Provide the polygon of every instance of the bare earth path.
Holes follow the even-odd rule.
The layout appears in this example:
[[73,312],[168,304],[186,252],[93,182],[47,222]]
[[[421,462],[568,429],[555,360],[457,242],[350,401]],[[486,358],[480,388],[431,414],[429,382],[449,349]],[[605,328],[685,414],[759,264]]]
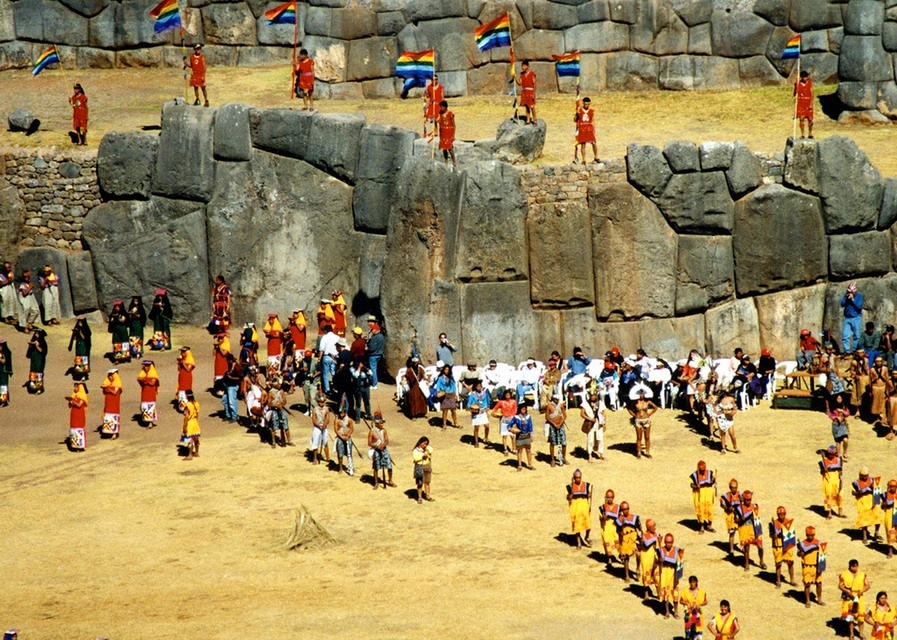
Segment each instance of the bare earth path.
[[[681,620],[664,620],[615,574],[606,573],[598,553],[578,552],[563,537],[569,527],[563,491],[574,467],[549,468],[545,440],[538,436],[536,470],[517,473],[497,451],[469,446],[468,427],[443,433],[420,420],[412,423],[396,413],[385,384],[374,396],[388,419],[399,488],[372,492],[366,458],[357,462],[363,478],[349,479],[305,460],[310,420],[294,411],[291,421],[296,448],[272,450],[242,429],[211,416],[221,405],[204,390],[211,378],[210,339],[201,329],[175,327],[175,345],[191,344],[197,356],[203,436],[200,459],[185,463],[175,452],[181,417],[163,404],[159,427],[146,431],[128,419],[138,409],[137,364],[124,365],[123,436],[109,442],[90,432],[85,453],[69,453],[61,443],[67,434],[69,379],[62,376],[72,359],[65,348],[71,323],[50,329],[47,392],[29,397],[20,386],[27,376],[26,337],[3,325],[0,336],[10,342],[14,354],[13,405],[0,411],[0,572],[5,587],[0,625],[19,627],[28,640],[107,637],[112,639],[363,638],[669,638],[681,636]],[[723,597],[730,599],[748,638],[832,638],[829,621],[839,614],[835,577],[854,556],[870,576],[873,591],[897,592],[897,572],[881,551],[852,540],[853,503],[847,499],[847,520],[825,521],[820,515],[821,492],[814,451],[830,442],[830,427],[822,413],[771,410],[766,403],[736,418],[741,455],[711,451],[675,412],[663,411],[655,417],[653,460],[635,460],[631,429],[622,412],[609,414],[609,460],[588,465],[574,457],[599,497],[609,486],[643,518],[654,517],[661,532],[672,531],[686,550],[685,575],[698,574],[713,606]],[[754,492],[766,522],[783,503],[801,531],[811,523],[830,544],[824,606],[805,609],[790,586],[776,592],[769,572],[745,572],[727,559],[719,511],[716,535],[695,533],[687,476],[703,458],[725,484],[733,475]],[[897,475],[893,443],[877,437],[870,426],[854,421],[846,481],[864,464],[886,479]],[[305,504],[340,543],[316,552],[282,551],[297,506]],[[405,493],[412,489],[410,450],[421,434],[430,436],[435,450],[433,490],[437,502],[419,505]],[[109,346],[104,328],[96,325],[88,423],[99,424],[102,405],[98,384],[108,364],[99,357]],[[164,398],[174,394],[175,350],[156,356]],[[572,445],[583,445],[576,420],[567,431]],[[355,441],[365,450],[364,432]]]
[[[711,141],[744,140],[754,152],[781,153],[792,130],[793,104],[789,87],[768,87],[733,92],[684,92],[602,93],[591,96],[598,114],[597,127],[600,157],[623,157],[627,145],[634,142],[662,146],[669,140]],[[46,71],[34,79],[27,71],[0,72],[0,114],[4,118],[15,107],[30,109],[42,122],[42,131],[27,139],[23,134],[0,133],[0,145],[70,146],[66,133],[72,121],[67,99],[71,93],[70,83],[80,82],[84,86],[91,108],[89,145],[96,146],[105,132],[137,130],[145,126],[158,125],[161,103],[185,92],[182,73],[175,69],[100,70]],[[210,68],[207,78],[213,107],[233,100],[260,107],[301,107],[301,101],[288,99],[289,67],[283,68]],[[854,138],[884,176],[897,176],[897,157],[893,152],[895,129],[891,126],[840,125],[824,116],[817,101],[817,139],[839,134]],[[458,119],[458,139],[473,140],[494,137],[499,122],[511,114],[510,97],[460,97],[449,101]],[[540,91],[539,116],[548,121],[548,139],[540,164],[565,164],[572,159],[573,97]],[[362,112],[370,122],[396,125],[421,130],[421,104],[418,99],[359,101],[322,100],[316,105],[321,111]],[[835,92],[835,86],[817,87],[817,96]]]

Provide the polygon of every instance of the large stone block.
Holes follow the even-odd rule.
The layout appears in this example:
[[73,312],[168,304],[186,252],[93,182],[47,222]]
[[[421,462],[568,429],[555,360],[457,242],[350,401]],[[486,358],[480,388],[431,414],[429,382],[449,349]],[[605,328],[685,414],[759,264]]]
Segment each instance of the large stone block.
[[214,135],[214,157],[219,160],[238,161],[248,161],[251,155],[252,141],[250,131],[250,107],[241,103],[228,103],[219,107],[215,118]]
[[696,25],[689,28],[689,39],[687,53],[697,55],[704,55],[708,56],[712,54],[712,49],[711,26],[709,22],[708,23]]
[[530,298],[537,308],[567,308],[593,305],[595,288],[592,268],[591,239],[584,231],[591,224],[587,204],[578,200],[560,203],[549,203],[531,206],[526,223],[529,251]]
[[254,146],[277,154],[298,158],[304,158],[308,148],[314,114],[310,112],[287,109],[251,109],[249,116],[251,141]]
[[90,252],[84,251],[76,253],[68,254],[66,260],[71,292],[73,311],[75,315],[93,311],[99,308],[95,274]]
[[842,22],[841,5],[835,4],[827,0],[798,0],[791,3],[789,19],[789,26],[794,30],[800,32],[815,29],[821,29],[841,26]]
[[514,164],[529,163],[541,156],[547,131],[547,126],[544,119],[538,120],[535,126],[529,126],[522,124],[520,120],[506,119],[500,125],[496,135],[495,144],[491,146],[491,153],[500,160]]
[[839,76],[842,81],[872,82],[894,80],[894,75],[893,65],[887,52],[883,49],[881,36],[845,35],[842,42],[839,60]]
[[[361,248],[362,254],[359,264],[359,290],[362,295],[369,300],[375,300],[379,301],[383,270],[387,253],[386,237],[382,235],[374,235],[366,234],[361,241]],[[353,312],[358,316],[360,315],[353,306]]]
[[711,24],[713,50],[716,55],[732,58],[738,58],[765,54],[768,41],[773,32],[774,27],[764,19],[750,12],[740,11],[725,12],[717,10],[713,12]]
[[818,178],[816,144],[814,140],[795,138],[789,138],[786,147],[783,181],[786,186],[814,194],[818,194]]
[[878,91],[880,82],[851,82],[843,81],[839,83],[837,94],[839,101],[845,105],[848,109],[872,109],[876,108],[877,104]]
[[862,233],[856,233],[845,235],[834,235],[829,237],[829,270],[832,279],[841,280],[865,276],[881,275],[891,270],[891,241],[889,233],[880,231],[870,231]]
[[164,62],[164,52],[159,46],[153,48],[131,49],[127,50],[117,51],[115,66],[118,68],[155,68],[163,66]]
[[19,0],[12,5],[17,39],[74,46],[84,46],[88,44],[88,20],[84,17],[68,10],[62,3],[49,0]]
[[695,143],[688,141],[669,141],[664,148],[663,153],[671,169],[677,173],[692,172],[700,170],[698,149]]
[[689,29],[686,25],[667,4],[658,2],[646,2],[642,4],[640,20],[630,27],[630,48],[635,51],[658,55],[668,55],[683,54],[687,52],[688,46]]
[[304,29],[307,34],[319,36],[330,37],[330,31],[332,20],[332,9],[328,7],[316,6],[309,6],[307,10],[304,25]]
[[621,51],[627,49],[629,45],[629,31],[628,26],[614,22],[596,22],[576,25],[566,30],[564,34],[566,51],[592,52],[599,53],[614,51]]
[[883,115],[891,119],[897,119],[897,83],[893,82],[886,82],[880,84],[878,92],[878,99],[876,105],[877,110]]
[[609,3],[611,18],[614,22],[618,22],[632,25],[638,23],[640,16],[640,4],[638,0],[611,0]]
[[[677,251],[678,246],[677,237],[655,205],[628,183],[596,185],[589,191],[595,283],[596,314],[599,319],[639,318],[643,316],[668,317],[674,314],[675,300]],[[642,250],[642,246],[652,246],[651,253]]]
[[8,0],[2,0],[0,3],[0,42],[6,42],[15,40],[16,36],[15,29],[15,22],[12,2]]
[[610,20],[610,12],[607,0],[590,0],[577,8],[578,23],[599,22]]
[[662,194],[653,199],[672,227],[680,233],[723,234],[731,233],[733,221],[733,204],[724,172],[719,171],[676,174],[672,176]]
[[615,345],[625,354],[634,353],[640,346],[640,322],[597,322],[594,309],[582,308],[556,312],[559,318],[561,346],[559,350],[562,354],[570,354],[577,345],[582,348],[586,354],[592,357],[599,357]]
[[383,125],[367,125],[362,132],[357,173],[357,183],[352,197],[355,229],[386,234],[390,207],[396,192],[395,181],[406,159],[411,156],[413,143],[417,135],[409,130]]
[[769,39],[765,53],[765,55],[770,64],[783,76],[788,76],[796,66],[796,60],[792,59],[787,59],[783,60],[781,57],[783,50],[794,33],[789,27],[775,27]]
[[316,113],[313,119],[307,148],[303,155],[306,160],[320,169],[346,182],[355,183],[362,129],[365,124],[365,116],[357,114],[324,114]]
[[883,186],[883,192],[877,227],[880,230],[890,229],[897,220],[897,179],[893,178],[885,178]]
[[439,80],[444,88],[444,94],[446,98],[458,97],[468,95],[468,76],[466,71],[439,71]]
[[562,30],[578,24],[577,6],[559,4],[552,2],[537,2],[533,4],[533,29],[539,29]]
[[163,110],[162,125],[152,183],[152,194],[181,199],[207,201],[211,198],[215,182],[215,162],[213,158],[213,128],[215,111],[210,109],[183,105],[171,105]]
[[735,348],[742,348],[747,354],[758,354],[760,350],[760,340],[758,315],[754,300],[749,298],[738,300],[710,309],[704,314],[705,326],[705,342],[707,355],[717,358],[729,356]]
[[679,239],[675,312],[679,315],[705,310],[712,305],[729,300],[734,296],[734,260],[731,236],[698,236],[680,235]]
[[819,330],[823,325],[826,283],[812,286],[755,297],[759,326],[761,347],[770,349],[778,361],[791,360],[795,358],[797,338],[802,327],[810,328],[818,336]]
[[882,28],[882,40],[885,50],[892,53],[897,51],[897,22],[885,22]]
[[93,258],[100,308],[109,309],[112,300],[140,294],[146,297],[157,287],[167,288],[176,312],[175,321],[196,324],[207,323],[210,305],[209,290],[208,245],[206,235],[205,206],[198,203],[153,197],[147,201],[117,201],[105,203],[93,209],[85,219],[82,233]]
[[[27,268],[31,269],[35,276],[46,264],[51,266],[59,279],[59,290],[60,306],[63,318],[73,318],[72,294],[68,271],[68,266],[66,258],[67,254],[57,249],[48,247],[24,248],[19,254],[16,262],[18,271]],[[41,307],[43,316],[43,307],[40,295],[38,295],[38,300]]]
[[816,197],[790,190],[778,184],[763,185],[735,203],[734,245],[736,289],[739,297],[775,291],[813,283],[828,274],[825,230],[823,226],[820,201]]
[[725,173],[726,179],[733,199],[737,199],[761,185],[763,174],[763,168],[760,161],[748,148],[743,142],[736,141],[734,145],[732,163]]
[[659,87],[663,90],[694,90],[694,63],[691,55],[679,55],[677,56],[667,56],[661,57],[659,61],[658,78]]
[[776,85],[780,84],[782,78],[775,66],[770,63],[766,57],[762,55],[745,58],[738,59],[739,72],[739,76],[742,86],[746,88],[764,86]]
[[837,54],[825,52],[826,53],[813,53],[802,55],[801,62],[801,69],[807,71],[811,76],[817,85],[826,84],[833,84],[838,82],[838,58]]
[[105,199],[147,199],[150,194],[153,171],[160,139],[157,135],[135,132],[109,132],[101,141],[97,157],[97,180]]
[[8,182],[5,177],[0,176],[0,261],[12,259],[16,253],[21,236],[25,213],[25,204],[19,196],[18,191],[15,186]]
[[109,0],[60,0],[61,3],[76,13],[84,17],[89,18],[99,13],[109,2]]
[[885,14],[885,4],[880,0],[850,0],[844,13],[844,33],[850,35],[881,35]]
[[[407,49],[406,41],[409,36],[413,37],[415,45],[421,47],[412,50],[435,48],[437,52],[437,63],[439,72],[467,70],[476,64],[480,64],[481,54],[477,48],[472,33],[478,25],[476,21],[465,17],[434,20],[407,25],[400,34],[399,45],[402,50]],[[522,55],[518,55],[518,59],[524,59]]]
[[[76,63],[79,68],[106,69],[110,69],[115,67],[115,52],[106,50],[88,47],[78,47],[76,55]],[[178,56],[180,56],[180,50],[178,50]]]
[[627,175],[629,182],[649,197],[659,196],[665,189],[673,174],[663,154],[658,148],[649,145],[631,144],[627,147],[626,163],[627,167]]
[[734,152],[734,143],[709,141],[701,144],[699,150],[700,163],[702,171],[727,170],[731,165]]
[[818,30],[805,32],[801,34],[800,50],[801,54],[817,52],[825,52],[829,51],[829,45],[828,30]]
[[[528,282],[515,282],[469,284],[461,287],[461,325],[463,329],[462,351],[466,361],[485,362],[492,358],[505,362],[517,362],[521,358],[535,355],[536,330],[533,311],[530,305]],[[495,300],[502,300],[502,305],[496,305]]]
[[[352,189],[342,182],[302,161],[283,157],[256,150],[249,163],[221,163],[216,179],[215,197],[210,201],[207,210],[210,274],[227,274],[234,296],[236,322],[256,319],[271,311],[284,313],[298,305],[312,316],[316,300],[334,288],[347,292],[347,299],[354,296],[358,286],[358,270],[346,265],[358,265],[361,256],[360,243],[364,235],[354,232],[351,207]],[[270,240],[274,230],[281,230],[275,243]]]
[[[303,43],[309,54],[315,61],[315,74],[317,79],[329,83],[338,83],[345,82],[347,78],[347,44],[342,41],[320,36],[311,36],[305,38]],[[392,75],[389,73],[383,75]]]
[[705,326],[704,315],[696,314],[683,317],[645,320],[639,321],[640,347],[652,357],[665,359],[675,367],[675,362],[694,348],[703,354],[705,346]]
[[347,40],[353,40],[377,35],[377,15],[370,9],[362,5],[350,4],[341,8],[337,8],[332,11],[330,33],[331,37]]
[[564,33],[560,31],[535,29],[526,32],[514,42],[515,54],[520,60],[527,60],[550,59],[551,54],[564,51]]
[[281,65],[289,67],[291,65],[292,55],[291,49],[280,46],[250,46],[246,47],[231,47],[237,50],[237,58],[235,66],[245,67],[260,66],[272,66]]
[[730,58],[715,56],[694,56],[695,79],[694,88],[699,90],[704,89],[718,90],[741,89],[738,60]]
[[393,11],[391,12],[383,12],[377,14],[377,35],[382,36],[387,36],[396,35],[407,25],[403,13],[399,11]]
[[489,94],[493,95],[498,94],[504,94],[506,91],[508,75],[507,68],[503,65],[493,64],[489,64],[477,68],[471,69],[467,72],[467,79],[468,95],[474,95]]
[[459,16],[465,16],[467,13],[467,3],[463,0],[446,0],[438,2],[408,2],[404,10],[408,22],[432,20],[442,18],[447,18]]
[[360,40],[353,40],[349,42],[348,64],[346,80],[353,81],[393,76],[395,61],[397,57],[396,42],[394,38],[384,37],[373,37]]
[[525,280],[529,273],[526,239],[526,221],[527,209],[526,198],[521,187],[519,171],[506,163],[494,161],[483,161],[469,167],[465,170],[466,180],[457,235],[457,249],[455,279],[463,281],[490,281]]
[[792,0],[757,0],[754,5],[753,9],[754,13],[765,19],[772,24],[776,26],[787,26]]
[[625,51],[609,55],[607,61],[607,85],[610,90],[635,91],[654,89],[658,88],[658,62],[656,57]]
[[873,229],[877,221],[882,192],[881,175],[853,140],[842,136],[834,136],[818,142],[816,146],[819,193],[822,203],[825,226],[827,233],[845,233]]
[[0,71],[15,69],[23,69],[33,67],[31,45],[26,42],[17,41],[0,44]]
[[257,45],[256,26],[256,20],[246,4],[213,4],[204,8],[202,12],[203,29],[207,43],[230,45]]
[[714,8],[712,0],[671,0],[670,4],[685,24],[691,27],[710,22]]

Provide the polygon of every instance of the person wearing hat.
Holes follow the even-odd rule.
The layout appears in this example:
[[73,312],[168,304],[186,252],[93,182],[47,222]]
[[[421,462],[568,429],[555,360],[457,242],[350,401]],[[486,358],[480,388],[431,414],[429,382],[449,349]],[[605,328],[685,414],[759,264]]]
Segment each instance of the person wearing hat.
[[183,407],[186,402],[186,392],[193,388],[193,372],[196,367],[195,359],[189,346],[182,346],[179,350],[177,358],[177,405],[179,411],[183,411]]
[[77,83],[73,85],[73,95],[68,99],[72,110],[72,130],[69,134],[72,143],[82,146],[86,145],[86,137],[88,126],[89,113],[88,104],[88,99],[81,84]]
[[798,370],[808,370],[813,364],[813,360],[816,354],[820,350],[821,346],[817,339],[814,337],[809,329],[803,328],[800,331],[799,344],[796,359],[798,366]]
[[863,543],[868,545],[868,527],[874,525],[873,540],[881,540],[879,533],[882,519],[881,507],[876,501],[876,494],[880,485],[880,477],[871,477],[868,468],[864,466],[859,471],[859,477],[852,484],[852,493],[856,501],[857,518],[855,526],[861,530]]
[[699,526],[699,534],[705,531],[714,532],[712,525],[714,496],[716,481],[716,476],[712,470],[707,469],[706,462],[702,460],[698,462],[696,471],[691,474],[690,478],[693,500],[693,504]]
[[663,543],[658,549],[658,562],[660,567],[659,598],[664,604],[664,618],[669,618],[670,612],[671,603],[674,617],[678,617],[678,582],[683,572],[682,561],[684,554],[684,549],[674,545],[674,537],[671,532],[664,535]]
[[597,148],[594,124],[595,113],[591,106],[591,101],[589,97],[584,97],[581,102],[578,99],[575,104],[576,137],[576,141],[581,158],[582,164],[586,164],[586,145],[590,144],[593,151],[593,162],[598,164]]
[[354,465],[352,436],[354,432],[355,422],[348,414],[345,406],[341,404],[337,418],[334,423],[334,437],[337,461],[338,465],[338,475],[342,475],[343,471],[343,460],[345,459],[347,463],[347,474],[351,477],[355,475]]
[[282,326],[276,313],[270,313],[263,328],[263,332],[267,339],[267,348],[266,371],[269,379],[278,374],[281,369],[281,363],[283,355],[283,340],[284,334]]
[[19,326],[24,327],[25,332],[30,332],[33,328],[40,318],[40,311],[32,282],[32,274],[31,269],[25,268],[22,271],[16,290],[18,298],[19,318]]
[[599,508],[599,514],[602,539],[605,555],[606,566],[609,568],[614,560],[618,558],[618,537],[616,525],[616,521],[619,514],[619,505],[615,503],[615,493],[612,489],[608,489],[605,494],[603,503]]
[[476,363],[471,361],[467,363],[466,367],[460,374],[458,382],[459,399],[462,407],[466,406],[468,397],[476,382],[482,379],[482,374]]
[[735,551],[735,538],[738,528],[735,519],[735,512],[737,508],[741,503],[741,496],[737,479],[731,478],[729,484],[729,490],[720,497],[719,501],[720,505],[724,512],[726,527],[729,537],[729,551],[730,555],[734,555]]
[[822,486],[826,519],[830,519],[833,511],[837,510],[838,517],[843,517],[842,504],[842,460],[836,445],[831,445],[822,452],[822,458],[819,462],[819,466],[822,477]]
[[335,315],[332,306],[332,301],[327,298],[321,298],[319,306],[316,311],[317,326],[319,339],[325,334],[325,327],[329,327],[333,330],[335,323]]
[[848,569],[839,574],[838,588],[841,593],[841,619],[848,623],[848,637],[852,639],[854,635],[854,627],[856,626],[860,639],[864,638],[863,633],[863,626],[866,610],[865,593],[871,588],[866,573],[860,570],[858,560],[852,558],[848,564]]
[[600,460],[604,460],[606,420],[604,403],[594,391],[590,391],[587,398],[580,404],[580,416],[583,420],[581,430],[586,436],[586,452],[589,464],[594,454]]
[[350,346],[350,353],[352,357],[353,363],[357,363],[365,359],[367,344],[361,328],[356,326],[352,331],[352,342]]
[[242,368],[246,371],[259,369],[257,350],[252,340],[245,340],[241,338],[242,342],[238,360]]
[[153,321],[153,328],[154,334],[161,334],[165,351],[172,349],[171,340],[171,323],[173,319],[173,313],[171,304],[167,292],[164,288],[155,289],[155,294],[151,309],[148,315],[149,319]]
[[302,358],[306,349],[307,337],[307,322],[304,313],[301,309],[294,309],[288,321],[288,330],[292,339],[294,351],[294,362],[299,362]]
[[143,360],[141,363],[142,367],[138,375],[137,380],[141,390],[141,421],[151,428],[156,426],[158,418],[157,405],[158,390],[160,385],[158,374],[155,366],[153,360]]
[[378,411],[374,415],[374,425],[369,429],[368,436],[369,456],[372,460],[373,470],[373,490],[378,489],[382,478],[384,490],[387,487],[397,487],[393,480],[393,465],[388,447],[389,443],[389,437],[382,414]]
[[516,389],[516,399],[518,404],[522,404],[526,399],[526,394],[532,391],[534,402],[538,402],[538,398],[535,392],[541,376],[536,361],[532,358],[528,358],[523,369],[519,371],[519,380]]
[[740,504],[735,509],[735,522],[738,527],[739,542],[744,556],[744,570],[749,572],[751,546],[756,546],[759,558],[759,565],[762,570],[767,568],[763,558],[762,524],[760,518],[758,505],[752,501],[752,491],[747,490],[742,493]]
[[101,434],[115,439],[119,438],[121,422],[120,418],[121,410],[121,399],[123,391],[123,384],[116,367],[107,371],[106,377],[102,382],[100,386],[104,401],[103,412],[103,421],[100,430]]
[[199,106],[200,102],[199,93],[201,89],[205,107],[209,107],[206,85],[206,60],[202,51],[203,45],[198,43],[193,46],[193,52],[189,59],[184,58],[184,69],[190,68],[191,74],[189,81],[189,86],[193,87],[195,99],[194,106]]
[[855,413],[859,414],[867,400],[867,391],[871,381],[870,370],[865,351],[861,348],[857,348],[850,362],[847,375],[852,380],[850,404],[855,408]]
[[862,320],[864,297],[858,290],[857,282],[853,281],[848,284],[845,292],[840,302],[840,306],[843,310],[842,337],[842,351],[846,354],[851,353],[857,348],[863,327]]
[[12,325],[16,324],[16,317],[18,314],[18,306],[16,298],[16,289],[14,271],[12,263],[5,261],[0,268],[0,319],[6,323]]
[[71,396],[66,397],[70,411],[70,427],[68,440],[68,444],[71,450],[80,452],[86,450],[86,418],[88,403],[87,391],[85,385],[81,382],[75,382],[73,392]]
[[893,557],[897,541],[897,506],[897,479],[890,479],[887,484],[887,488],[882,497],[882,503],[883,519],[889,558]]
[[184,460],[190,460],[199,456],[199,451],[201,432],[199,421],[200,404],[196,400],[192,390],[188,390],[186,394],[186,401],[184,407],[184,415],[182,431],[182,443],[187,447],[188,453]]
[[630,578],[630,559],[637,554],[637,543],[642,531],[642,526],[639,516],[631,512],[629,502],[623,501],[620,505],[620,510],[616,522],[619,543],[619,551],[624,571],[624,582],[629,582]]
[[320,464],[322,451],[328,464],[330,463],[329,436],[328,432],[333,421],[333,415],[326,403],[326,396],[319,394],[316,399],[316,406],[311,410],[312,430],[310,442],[310,448],[313,453],[313,463],[316,465]]
[[551,356],[548,361],[547,367],[543,373],[540,381],[539,406],[543,408],[551,398],[561,393],[560,384],[563,375],[559,367],[559,357]]
[[144,332],[147,319],[147,315],[142,302],[142,296],[132,296],[127,312],[128,317],[129,337],[128,339],[131,358],[143,357]]
[[786,564],[789,572],[789,584],[795,586],[794,569],[794,551],[797,540],[792,519],[787,518],[787,512],[784,506],[778,506],[776,512],[776,517],[770,521],[769,529],[771,544],[776,572],[776,588],[780,590],[782,575],[782,563]]
[[569,516],[571,521],[572,532],[576,537],[577,549],[581,549],[582,546],[591,547],[590,535],[592,527],[591,517],[592,503],[592,485],[582,480],[582,473],[580,469],[576,469],[573,473],[571,483],[566,486]]
[[365,359],[361,358],[355,362],[352,366],[351,372],[353,380],[354,402],[355,412],[354,416],[357,420],[361,417],[369,417],[371,414],[370,390],[372,381],[371,376],[371,372],[366,363]]
[[332,385],[338,400],[338,405],[346,403],[349,415],[355,416],[356,397],[355,378],[353,375],[352,358],[345,338],[339,338],[337,342],[336,371],[333,378]]
[[806,538],[798,543],[797,552],[802,564],[802,580],[804,585],[805,601],[805,606],[810,609],[811,597],[811,588],[815,586],[817,604],[824,605],[822,598],[822,579],[825,568],[825,555],[826,543],[820,542],[816,537],[816,528],[808,525],[805,530]]
[[334,290],[331,294],[330,305],[333,315],[333,328],[335,333],[342,338],[346,338],[347,322],[347,306],[343,292],[339,290]]
[[380,325],[372,315],[368,319],[370,334],[367,338],[367,350],[368,364],[371,374],[371,390],[376,390],[378,387],[379,365],[385,354],[385,337],[382,332]]
[[29,380],[26,384],[26,388],[29,393],[40,394],[44,393],[44,374],[47,360],[48,348],[46,337],[46,332],[42,329],[35,329],[29,341],[25,356],[30,360],[29,375]]
[[51,265],[46,265],[41,271],[38,277],[38,283],[41,290],[41,301],[44,311],[44,323],[50,325],[58,325],[62,314],[60,305],[59,282],[59,277],[55,274]]
[[10,399],[9,390],[9,378],[13,375],[12,356],[11,352],[5,339],[0,338],[0,407],[4,407],[9,406]]

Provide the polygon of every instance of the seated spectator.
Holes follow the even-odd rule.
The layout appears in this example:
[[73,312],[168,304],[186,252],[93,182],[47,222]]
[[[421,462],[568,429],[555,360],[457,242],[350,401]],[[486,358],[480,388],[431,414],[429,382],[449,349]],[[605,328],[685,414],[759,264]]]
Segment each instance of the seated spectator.
[[471,390],[473,389],[476,382],[482,379],[482,373],[478,368],[475,362],[468,362],[467,367],[459,376],[459,394],[462,408],[467,406],[467,398]]
[[799,348],[796,356],[796,360],[798,364],[798,370],[809,370],[813,363],[813,358],[820,349],[821,346],[817,339],[813,336],[809,330],[804,328],[800,330]]
[[567,361],[567,368],[572,376],[582,375],[585,374],[588,366],[591,362],[591,358],[585,356],[582,349],[578,346],[573,349],[573,354]]
[[757,364],[757,372],[760,377],[763,387],[768,388],[770,381],[774,379],[776,366],[776,361],[769,349],[761,349],[761,355]]
[[867,365],[871,367],[880,350],[882,336],[880,332],[876,330],[874,322],[870,321],[865,324],[865,331],[859,335],[858,347],[863,349],[867,355],[868,359]]
[[505,389],[508,383],[505,373],[497,367],[497,362],[494,360],[490,360],[488,366],[483,372],[483,385],[485,390],[489,392],[490,396],[490,400],[493,404],[499,399],[503,397]]
[[540,392],[540,406],[545,406],[548,400],[559,394],[559,386],[562,375],[560,370],[557,365],[559,361],[555,356],[548,359],[548,367],[542,376]]
[[[516,398],[518,405],[524,403],[526,393],[532,392],[535,397],[535,392],[539,382],[540,374],[534,359],[531,358],[526,361],[526,366],[520,373],[521,376],[516,388]],[[534,396],[533,404],[536,402]]]
[[597,381],[597,394],[601,399],[604,405],[616,409],[620,407],[619,392],[619,388],[620,378],[618,369],[615,363],[611,360],[606,359]]

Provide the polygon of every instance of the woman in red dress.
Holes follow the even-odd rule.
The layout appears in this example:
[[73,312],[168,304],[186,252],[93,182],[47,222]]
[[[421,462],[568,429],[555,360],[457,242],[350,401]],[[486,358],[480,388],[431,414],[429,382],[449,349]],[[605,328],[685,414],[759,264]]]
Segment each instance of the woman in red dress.
[[75,381],[72,395],[66,398],[70,409],[70,424],[69,445],[72,450],[77,451],[83,451],[86,447],[86,416],[88,403],[88,399],[86,389],[83,383]]

